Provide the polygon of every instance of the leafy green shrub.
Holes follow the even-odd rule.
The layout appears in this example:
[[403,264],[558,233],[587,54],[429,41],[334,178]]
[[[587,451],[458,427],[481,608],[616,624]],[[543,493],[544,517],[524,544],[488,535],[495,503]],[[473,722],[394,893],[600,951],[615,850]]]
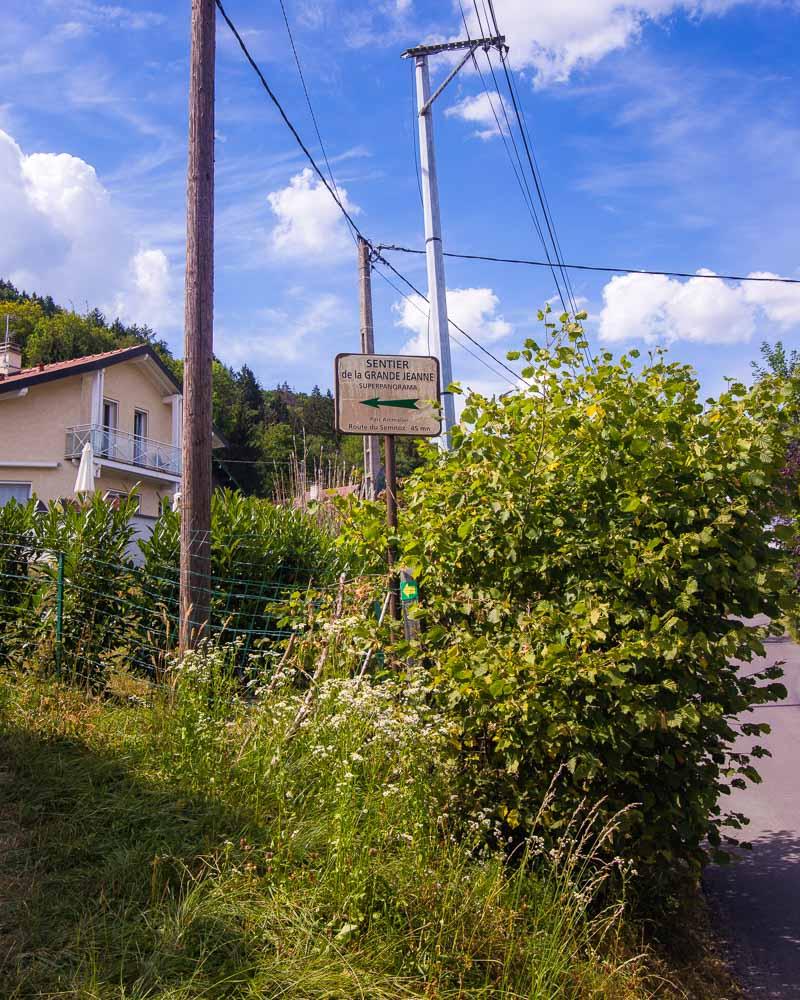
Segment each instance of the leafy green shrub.
[[[53,504],[47,512],[35,513],[33,502],[23,507],[11,502],[0,510],[0,619],[3,623],[0,656],[15,656],[18,661],[50,665],[57,660],[64,670],[100,686],[113,660],[148,671],[164,668],[177,643],[180,515],[165,506],[150,539],[139,543],[145,564],[135,567],[129,555],[132,548],[134,500],[111,505],[98,494],[80,503]],[[306,513],[228,491],[216,493],[213,500],[211,626],[208,639],[221,646],[239,637],[239,657],[244,662],[254,647],[285,637],[277,622],[285,615],[284,604],[293,589],[331,585],[345,558],[328,534]],[[63,556],[62,640],[57,642],[59,554]]]
[[[212,504],[211,565],[212,580],[210,637],[217,644],[229,643],[237,636],[243,636],[242,656],[246,656],[253,645],[284,637],[277,623],[283,614],[277,609],[293,589],[333,582],[344,561],[332,538],[305,512],[225,489],[214,493]],[[180,514],[166,507],[154,526],[152,537],[139,543],[144,559],[138,603],[141,609],[136,626],[141,648],[135,662],[149,665],[154,660],[148,653],[155,651],[158,666],[176,643],[179,587]]]
[[135,512],[135,500],[131,497],[113,505],[97,493],[79,503],[52,504],[48,510],[35,516],[35,539],[38,550],[43,554],[37,561],[38,587],[33,609],[34,620],[33,629],[41,651],[53,646],[56,639],[58,564],[57,553],[63,554],[63,630],[60,665],[63,672],[95,687],[100,687],[115,655],[124,656],[132,585],[132,563],[128,555],[133,535],[132,517]]
[[33,590],[28,570],[31,559],[35,551],[33,539],[34,515],[34,500],[22,505],[13,500],[0,507],[0,664],[10,654],[19,640],[20,630],[30,618],[30,607]]
[[[113,653],[124,647],[127,600],[131,586],[131,563],[127,554],[134,530],[129,523],[135,507],[132,499],[112,506],[98,493],[78,503],[53,503],[46,512],[35,512],[34,501],[23,507],[11,503],[0,509],[0,553],[0,575],[3,594],[0,603],[6,624],[2,653],[17,660],[50,668],[56,662],[64,672],[94,686],[101,686]],[[59,597],[59,553],[62,558],[61,638],[57,633]]]
[[[417,568],[424,606],[424,633],[414,654],[428,664],[439,697],[459,719],[465,798],[504,841],[515,843],[527,833],[550,780],[558,774],[557,791],[541,821],[553,837],[564,829],[578,802],[603,800],[608,814],[636,804],[611,847],[644,863],[665,868],[703,861],[703,841],[719,846],[722,826],[741,827],[743,816],[722,814],[718,801],[732,786],[759,779],[747,755],[732,752],[736,716],[782,692],[779,684],[756,685],[781,674],[775,669],[744,680],[730,661],[758,656],[769,628],[744,623],[757,614],[777,619],[788,602],[791,576],[773,521],[788,502],[778,483],[787,440],[781,392],[768,380],[749,390],[738,384],[704,406],[692,369],[657,355],[637,369],[637,351],[616,361],[606,352],[585,368],[581,327],[562,318],[564,345],[546,350],[529,341],[520,353],[531,388],[496,399],[470,395],[450,454],[428,453],[426,466],[405,483],[399,538],[403,561]],[[381,544],[383,529],[373,507],[351,512],[350,534],[367,552]],[[746,723],[740,729],[751,736],[766,731],[765,725]]]

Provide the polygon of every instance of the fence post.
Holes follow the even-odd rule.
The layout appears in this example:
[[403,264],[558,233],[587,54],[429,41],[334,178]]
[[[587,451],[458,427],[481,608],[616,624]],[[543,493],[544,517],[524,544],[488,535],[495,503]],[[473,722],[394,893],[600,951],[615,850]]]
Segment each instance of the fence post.
[[55,657],[56,673],[60,675],[61,669],[63,641],[63,607],[64,585],[64,553],[59,552],[57,558],[57,582],[56,605],[56,632]]

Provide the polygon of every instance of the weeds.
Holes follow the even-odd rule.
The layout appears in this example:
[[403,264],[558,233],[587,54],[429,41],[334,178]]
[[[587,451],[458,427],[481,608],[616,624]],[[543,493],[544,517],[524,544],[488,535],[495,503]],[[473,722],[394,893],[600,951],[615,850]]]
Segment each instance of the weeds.
[[478,847],[450,816],[456,770],[449,722],[427,704],[421,676],[381,683],[332,677],[320,683],[313,709],[286,740],[305,695],[288,687],[248,702],[234,696],[233,656],[224,651],[197,653],[171,672],[169,688],[131,698],[99,700],[33,675],[0,678],[3,753],[11,762],[14,778],[0,792],[20,806],[26,846],[7,862],[32,873],[33,892],[16,914],[21,933],[0,985],[10,999],[57,996],[104,1000],[188,1000],[196,998],[386,998],[629,998],[656,995],[641,959],[623,946],[622,902],[599,901],[610,872],[593,852],[604,835],[588,814],[555,861],[542,857],[534,840],[515,865]]

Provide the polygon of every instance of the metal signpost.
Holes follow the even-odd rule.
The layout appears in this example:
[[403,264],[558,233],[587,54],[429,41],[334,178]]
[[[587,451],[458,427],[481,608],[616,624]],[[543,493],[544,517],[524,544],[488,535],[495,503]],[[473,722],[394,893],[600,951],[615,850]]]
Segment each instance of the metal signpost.
[[[335,360],[335,390],[336,430],[341,433],[384,436],[385,453],[387,526],[392,537],[397,528],[397,483],[395,457],[395,436],[438,437],[441,431],[439,362],[437,358],[424,356],[361,354],[338,354]],[[396,576],[392,582],[390,605],[392,616],[399,619],[401,613],[401,594]],[[387,559],[390,572],[394,573],[397,557],[395,543],[390,540]]]

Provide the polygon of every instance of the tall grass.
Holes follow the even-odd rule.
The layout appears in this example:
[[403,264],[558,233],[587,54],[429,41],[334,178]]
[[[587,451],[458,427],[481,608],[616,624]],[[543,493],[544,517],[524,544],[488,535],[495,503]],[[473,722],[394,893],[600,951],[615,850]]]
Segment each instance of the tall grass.
[[611,869],[600,864],[595,848],[604,832],[583,815],[552,858],[536,856],[535,841],[515,865],[482,849],[450,817],[457,760],[449,752],[450,724],[427,705],[421,679],[411,676],[382,684],[334,677],[322,682],[312,711],[296,724],[303,695],[292,685],[247,702],[236,696],[229,654],[223,650],[192,655],[171,671],[167,689],[132,698],[130,687],[103,701],[30,675],[0,677],[1,750],[11,763],[13,780],[0,789],[7,802],[20,803],[18,848],[7,864],[31,872],[31,892],[16,908],[17,927],[0,993],[10,998],[71,997],[99,1000],[188,1000],[196,998],[405,1000],[409,998],[630,998],[655,995],[639,958],[625,957],[621,900],[607,894]]

